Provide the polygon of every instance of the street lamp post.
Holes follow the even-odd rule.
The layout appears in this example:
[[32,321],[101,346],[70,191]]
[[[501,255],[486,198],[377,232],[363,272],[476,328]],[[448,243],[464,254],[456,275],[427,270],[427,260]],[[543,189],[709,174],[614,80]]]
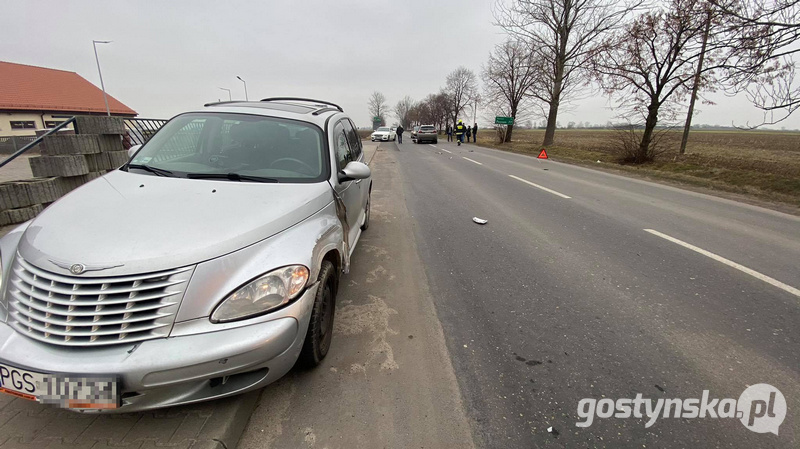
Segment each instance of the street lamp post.
[[249,100],[247,92],[247,89],[245,80],[244,80],[239,76],[237,76],[237,80],[238,79],[244,83],[244,89],[245,93],[246,101],[250,101]]
[[227,91],[229,95],[229,101],[232,101],[231,90],[226,88],[219,87],[219,89]]
[[110,109],[108,104],[107,95],[104,86],[104,84],[100,67],[99,60],[97,52],[96,44],[100,43],[103,44],[111,43],[111,41],[101,41],[93,40],[93,44],[96,61],[102,89],[103,93],[104,100],[108,116],[110,117]]

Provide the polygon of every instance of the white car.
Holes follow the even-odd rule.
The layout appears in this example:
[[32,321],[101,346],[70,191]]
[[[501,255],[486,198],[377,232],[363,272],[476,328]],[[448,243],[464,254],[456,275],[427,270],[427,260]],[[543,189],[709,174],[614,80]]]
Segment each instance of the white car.
[[371,139],[374,143],[374,141],[392,141],[396,140],[396,133],[391,128],[387,127],[380,127],[371,134]]

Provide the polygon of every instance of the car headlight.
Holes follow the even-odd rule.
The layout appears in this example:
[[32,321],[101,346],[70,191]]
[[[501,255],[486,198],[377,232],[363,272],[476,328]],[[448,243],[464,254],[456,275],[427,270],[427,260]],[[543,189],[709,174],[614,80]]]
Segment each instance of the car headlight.
[[245,318],[265,313],[286,304],[297,297],[303,290],[308,280],[309,274],[307,267],[300,265],[294,265],[274,270],[242,286],[225,298],[217,307],[211,316],[211,322],[226,322]]

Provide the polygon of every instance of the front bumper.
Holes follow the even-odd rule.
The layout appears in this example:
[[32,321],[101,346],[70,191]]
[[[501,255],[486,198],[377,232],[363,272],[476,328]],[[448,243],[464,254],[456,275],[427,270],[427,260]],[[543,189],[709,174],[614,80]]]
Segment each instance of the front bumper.
[[[118,376],[121,380],[122,406],[109,412],[123,413],[191,403],[238,394],[265,386],[286,374],[296,362],[303,345],[318,285],[314,284],[299,299],[280,311],[249,320],[255,323],[232,327],[220,325],[223,330],[146,341],[139,344],[97,348],[71,348],[42,343],[23,336],[4,323],[0,323],[0,362],[28,370],[48,374],[89,374]],[[280,316],[271,320],[270,315]]]
[[372,140],[375,141],[388,141],[390,140],[388,135],[378,135],[376,136],[372,136]]

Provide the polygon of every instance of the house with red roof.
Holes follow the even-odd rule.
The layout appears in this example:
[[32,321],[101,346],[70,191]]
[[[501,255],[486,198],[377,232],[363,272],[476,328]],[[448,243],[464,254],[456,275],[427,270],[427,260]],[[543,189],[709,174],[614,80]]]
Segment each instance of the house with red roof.
[[[35,131],[54,127],[66,119],[75,115],[103,115],[107,113],[102,90],[74,72],[0,61],[0,136],[27,136],[34,135]],[[139,114],[110,95],[107,95],[109,110],[113,116],[134,117]]]

